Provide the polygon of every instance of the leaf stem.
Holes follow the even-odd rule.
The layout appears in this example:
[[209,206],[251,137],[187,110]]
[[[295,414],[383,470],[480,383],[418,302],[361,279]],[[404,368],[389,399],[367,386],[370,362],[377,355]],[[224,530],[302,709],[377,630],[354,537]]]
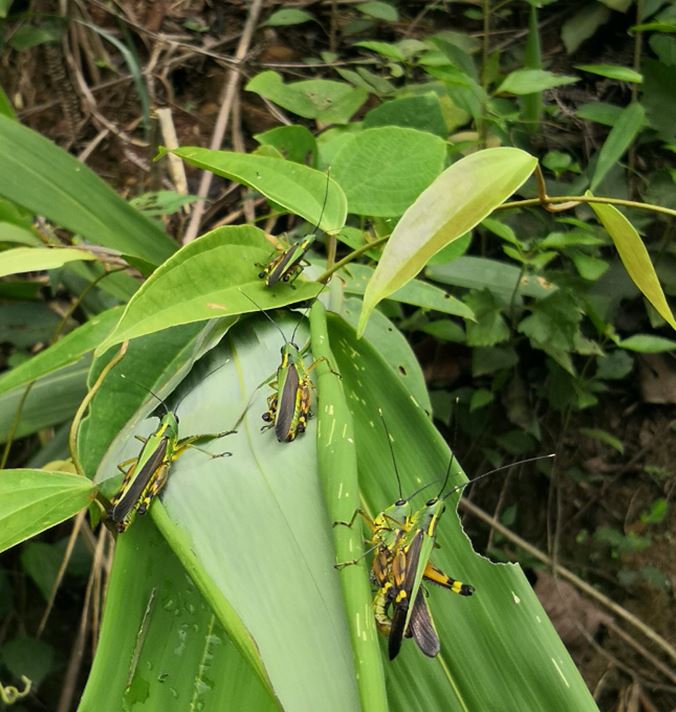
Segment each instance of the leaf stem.
[[352,261],[357,257],[371,249],[385,243],[389,238],[389,236],[383,237],[363,245],[347,255],[324,272],[317,280],[319,282],[326,282],[334,273],[345,265]]

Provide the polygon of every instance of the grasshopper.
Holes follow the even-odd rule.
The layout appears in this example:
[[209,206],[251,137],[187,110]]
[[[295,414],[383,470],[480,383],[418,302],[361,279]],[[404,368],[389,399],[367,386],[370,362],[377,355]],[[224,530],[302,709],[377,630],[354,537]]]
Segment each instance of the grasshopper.
[[[390,607],[395,604],[398,594],[412,585],[408,580],[416,570],[406,563],[417,555],[415,550],[419,549],[420,543],[415,537],[409,542],[408,535],[414,525],[416,515],[412,515],[410,500],[428,484],[414,492],[409,499],[404,499],[401,493],[401,481],[396,462],[391,438],[381,410],[379,411],[389,446],[399,490],[399,498],[372,519],[363,509],[356,510],[350,521],[333,523],[351,527],[359,514],[371,529],[370,551],[374,551],[370,578],[377,587],[372,606],[377,627],[382,634],[391,636],[392,622],[388,613]],[[423,653],[431,657],[436,656],[440,649],[438,637],[423,592],[419,587],[406,632],[408,637],[413,637]],[[457,594],[468,596],[474,592],[474,588],[448,576],[428,560],[423,573],[424,579]],[[335,565],[339,569],[357,563],[357,559]]]
[[[408,519],[394,556],[391,569],[391,589],[388,593],[392,601],[393,611],[388,642],[388,651],[390,659],[394,659],[399,652],[404,635],[414,634],[411,628],[415,616],[423,579],[433,580],[429,575],[430,557],[435,544],[436,532],[440,519],[446,508],[446,499],[452,494],[477,481],[507,468],[555,456],[551,455],[533,457],[491,470],[469,481],[451,488],[445,495],[441,495],[449,478],[453,460],[451,456],[445,479],[438,495],[430,499]],[[472,595],[474,588],[455,580],[449,580],[449,586],[454,592],[464,596]],[[412,599],[415,605],[409,605]]]
[[274,256],[267,265],[257,265],[263,267],[258,275],[260,279],[265,279],[266,286],[271,287],[280,282],[292,284],[303,271],[305,262],[304,257],[317,238],[317,233],[312,233],[304,238],[301,242],[292,244]]
[[318,222],[313,232],[307,235],[299,242],[290,245],[273,256],[271,260],[265,265],[256,265],[262,268],[258,275],[259,279],[264,279],[266,286],[271,287],[280,282],[292,284],[302,272],[307,263],[305,256],[317,238],[317,231],[321,222],[328,199],[329,189],[329,175],[327,172],[327,180],[325,194]]
[[261,417],[266,423],[263,429],[274,427],[277,438],[280,442],[291,442],[306,429],[308,419],[311,415],[311,392],[314,387],[309,374],[322,359],[317,359],[307,367],[304,362],[305,347],[301,350],[294,341],[296,331],[300,323],[300,318],[289,341],[284,333],[273,319],[247,294],[240,290],[245,297],[255,305],[278,330],[285,342],[281,349],[281,361],[274,378],[269,384],[275,391],[267,397],[268,410]]
[[[171,466],[187,448],[192,447],[199,449],[199,445],[233,434],[237,430],[230,430],[213,434],[193,435],[179,439],[179,420],[175,410],[170,410],[162,399],[150,390],[145,389],[160,402],[165,411],[156,430],[147,439],[141,438],[143,446],[138,456],[117,466],[124,476],[119,490],[113,497],[107,512],[108,520],[118,533],[123,533],[131,524],[135,516],[144,514],[166,483]],[[230,456],[228,451],[211,457]]]

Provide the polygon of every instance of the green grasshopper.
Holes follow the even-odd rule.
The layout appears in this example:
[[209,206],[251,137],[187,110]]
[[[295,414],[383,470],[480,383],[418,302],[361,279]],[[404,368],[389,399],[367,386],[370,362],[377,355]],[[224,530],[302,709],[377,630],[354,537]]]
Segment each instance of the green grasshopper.
[[[393,608],[388,644],[389,657],[392,661],[399,652],[404,635],[413,635],[413,618],[419,615],[416,611],[423,581],[428,577],[430,558],[435,542],[437,528],[440,519],[446,508],[445,500],[452,494],[475,482],[507,468],[554,456],[553,454],[525,459],[512,464],[493,469],[469,481],[451,488],[445,495],[441,495],[449,477],[453,461],[451,457],[443,484],[438,495],[429,500],[408,519],[395,551],[391,569],[390,581],[392,585],[388,591]],[[455,580],[451,586],[455,592],[465,596],[472,595],[474,588]],[[414,605],[409,604],[413,599]]]
[[278,442],[291,442],[306,429],[308,420],[311,415],[312,390],[314,387],[309,374],[322,359],[317,359],[307,367],[304,362],[304,348],[300,349],[294,341],[295,335],[301,321],[300,318],[289,341],[276,322],[247,294],[240,290],[245,297],[255,305],[278,330],[285,342],[281,349],[281,361],[274,378],[269,384],[275,391],[267,397],[268,410],[261,417],[267,424],[262,429],[274,427]]
[[311,233],[304,238],[301,242],[292,244],[273,257],[267,265],[260,265],[262,268],[258,275],[260,279],[265,279],[266,286],[271,287],[280,282],[292,284],[302,272],[306,263],[304,259],[307,252],[315,241],[317,237],[317,233]]
[[[170,410],[162,399],[149,389],[145,389],[160,402],[165,411],[156,430],[146,439],[141,438],[143,446],[138,456],[117,466],[124,476],[119,490],[113,497],[107,513],[108,520],[118,533],[123,533],[131,524],[135,516],[144,514],[166,483],[171,466],[187,448],[192,447],[199,449],[199,445],[233,434],[237,430],[231,430],[213,434],[194,435],[178,439],[179,421],[176,410]],[[211,457],[228,456],[232,453],[225,452]]]
[[327,172],[327,181],[324,199],[317,225],[312,233],[305,236],[303,240],[290,245],[273,256],[267,265],[256,265],[263,268],[257,277],[264,279],[266,286],[271,287],[280,282],[292,284],[302,272],[307,263],[305,256],[317,237],[317,231],[322,219],[327,202],[329,190],[329,175]]
[[[375,550],[371,571],[371,578],[377,589],[372,605],[377,627],[384,635],[390,635],[392,624],[388,611],[399,591],[405,587],[405,577],[410,575],[406,562],[411,554],[406,537],[412,526],[413,519],[410,501],[417,493],[430,485],[425,485],[411,495],[410,499],[404,499],[401,492],[401,481],[390,435],[382,413],[379,411],[389,446],[399,491],[399,499],[372,519],[364,510],[357,509],[349,522],[335,522],[334,526],[339,524],[351,527],[358,515],[362,516],[371,530],[371,551]],[[413,609],[411,620],[407,630],[407,635],[414,638],[422,652],[431,657],[438,654],[440,647],[438,637],[423,592],[419,589]],[[474,588],[448,576],[428,560],[424,572],[424,579],[457,594],[468,596],[474,592]],[[335,565],[338,569],[357,563],[357,559]]]

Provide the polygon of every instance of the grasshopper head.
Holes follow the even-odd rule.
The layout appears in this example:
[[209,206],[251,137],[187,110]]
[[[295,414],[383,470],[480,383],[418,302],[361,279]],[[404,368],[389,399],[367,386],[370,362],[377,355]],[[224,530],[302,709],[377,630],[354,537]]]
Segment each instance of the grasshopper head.
[[176,413],[172,411],[168,411],[162,418],[161,421],[161,425],[165,426],[167,431],[171,431],[175,436],[177,436],[179,424],[179,419]]

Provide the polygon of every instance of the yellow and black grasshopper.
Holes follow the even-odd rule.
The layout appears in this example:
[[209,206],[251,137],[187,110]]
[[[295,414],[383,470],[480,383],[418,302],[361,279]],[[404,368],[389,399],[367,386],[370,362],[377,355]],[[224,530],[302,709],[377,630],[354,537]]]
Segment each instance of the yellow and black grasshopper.
[[[403,609],[403,591],[411,590],[419,559],[421,540],[415,535],[416,529],[417,513],[412,514],[410,500],[420,491],[429,485],[423,486],[408,499],[404,499],[401,493],[401,483],[391,439],[384,418],[380,412],[392,459],[399,490],[399,499],[372,519],[361,508],[355,512],[350,521],[333,523],[351,527],[358,515],[364,519],[371,530],[370,551],[374,551],[371,572],[372,582],[378,587],[372,605],[377,628],[392,641],[393,620],[388,610],[395,605]],[[422,590],[418,587],[414,604],[411,608],[411,616],[405,629],[407,637],[413,637],[422,652],[433,658],[440,650],[438,636]],[[424,579],[459,595],[468,596],[475,592],[473,587],[449,576],[432,564],[428,557],[423,569]],[[357,563],[358,559],[335,565],[338,569]]]
[[[306,429],[308,419],[311,415],[312,391],[314,387],[309,374],[320,361],[315,359],[309,366],[305,366],[304,355],[306,348],[300,349],[294,341],[296,332],[301,322],[300,317],[289,341],[278,325],[247,293],[241,293],[254,304],[279,331],[284,341],[281,351],[281,360],[274,379],[268,384],[275,390],[267,398],[268,409],[261,417],[268,425],[263,426],[264,429],[274,427],[277,438],[280,442],[291,442]],[[325,284],[318,294],[325,288]]]
[[266,265],[256,265],[262,268],[257,277],[265,280],[266,286],[271,287],[281,282],[291,284],[295,281],[302,272],[305,265],[310,264],[305,260],[305,256],[317,238],[317,231],[321,222],[327,202],[329,193],[330,178],[328,173],[324,198],[319,218],[314,231],[306,236],[299,242],[293,243],[278,251]]
[[[419,601],[422,591],[422,585],[425,580],[434,581],[434,576],[430,576],[430,557],[434,548],[437,529],[440,519],[446,508],[445,501],[449,496],[482,479],[505,469],[554,456],[554,454],[529,458],[491,470],[469,481],[452,487],[446,494],[442,494],[450,475],[453,460],[451,456],[444,481],[438,495],[427,501],[425,505],[410,516],[402,528],[394,549],[390,576],[386,581],[392,584],[388,588],[388,599],[391,603],[393,610],[388,641],[388,652],[390,659],[394,659],[398,654],[404,636],[415,636],[416,628],[420,621]],[[459,581],[449,579],[448,589],[463,596],[468,596],[474,594],[474,588]]]
[[[146,512],[152,501],[160,492],[166,483],[171,466],[187,448],[199,446],[234,433],[235,429],[212,434],[198,434],[179,439],[179,421],[176,411],[180,402],[174,410],[170,410],[164,401],[152,391],[139,384],[135,384],[145,389],[164,406],[165,414],[161,417],[159,427],[146,439],[142,439],[143,446],[138,456],[117,466],[124,475],[120,488],[111,500],[110,506],[107,510],[107,520],[117,532],[122,533],[130,526],[136,514],[142,515]],[[228,456],[232,453],[224,452],[210,457]]]

